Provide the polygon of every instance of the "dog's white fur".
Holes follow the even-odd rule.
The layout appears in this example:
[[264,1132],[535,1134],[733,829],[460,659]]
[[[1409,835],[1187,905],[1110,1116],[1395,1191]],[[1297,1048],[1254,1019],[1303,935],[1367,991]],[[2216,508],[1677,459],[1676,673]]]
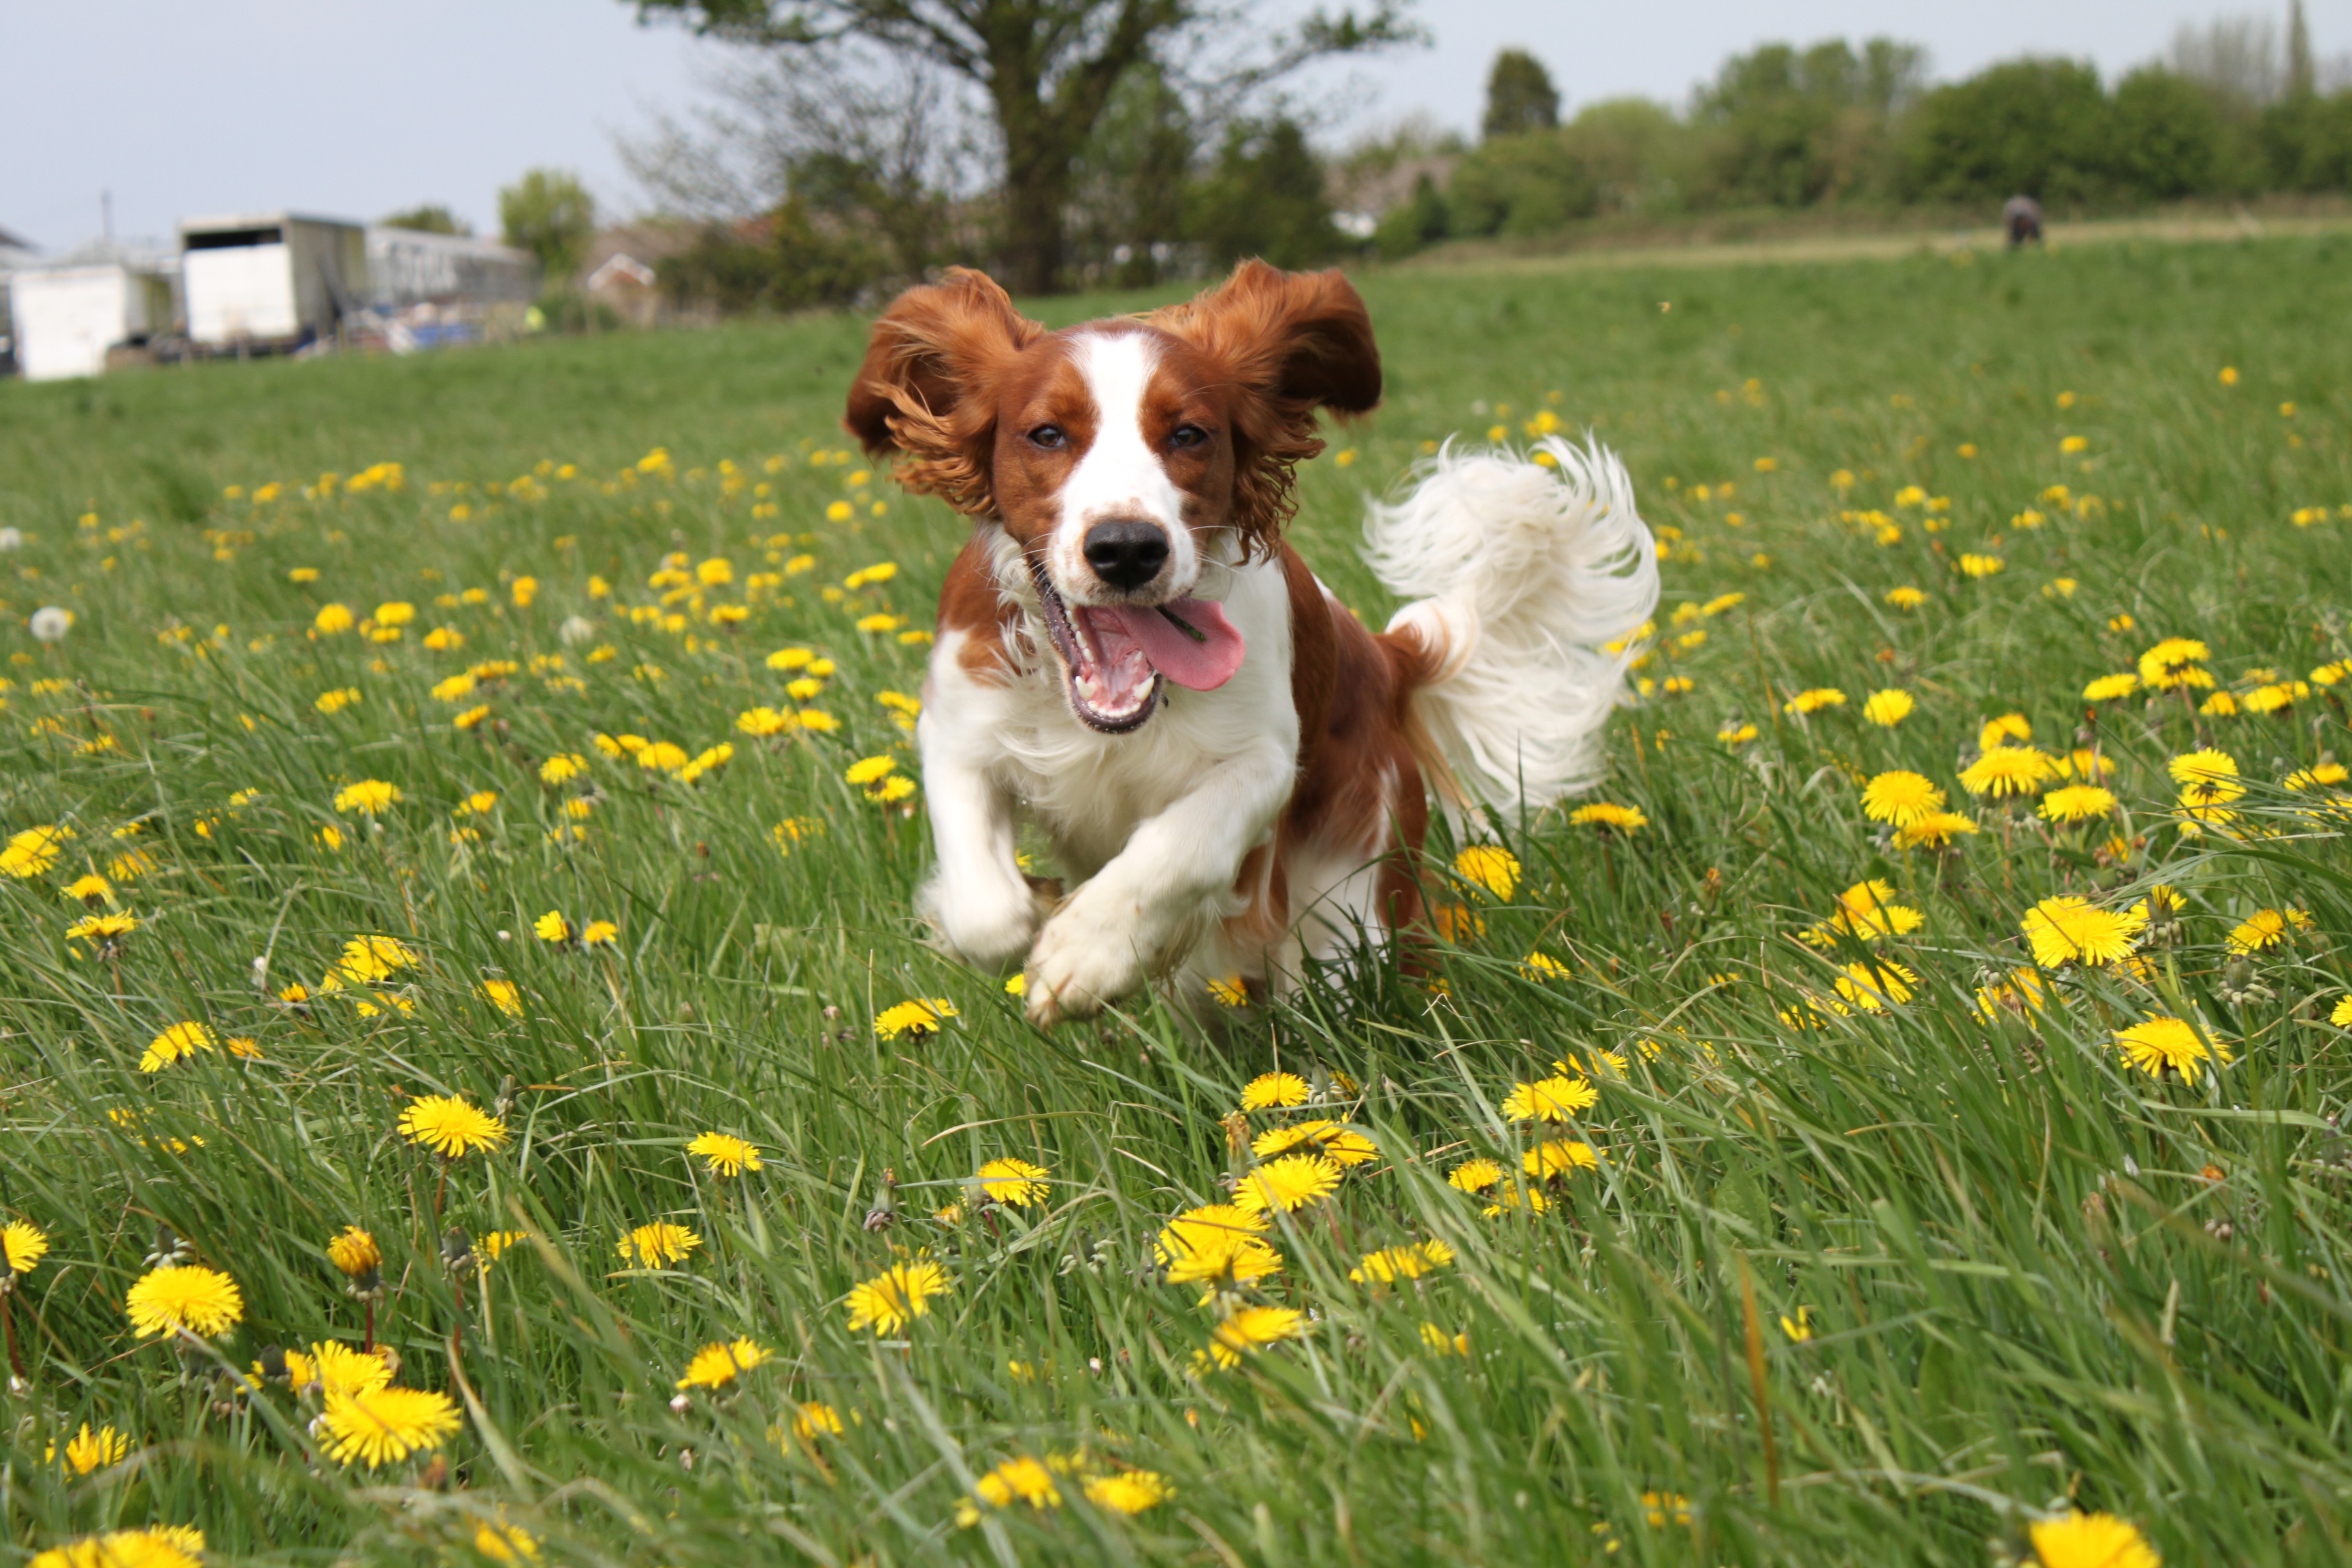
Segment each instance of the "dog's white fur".
[[[1111,516],[1159,521],[1170,533],[1173,591],[1218,598],[1247,645],[1240,672],[1216,691],[1167,691],[1160,710],[1134,733],[1099,734],[1071,715],[1024,559],[1000,524],[980,521],[998,592],[1025,611],[1009,685],[975,681],[961,660],[966,633],[948,629],[935,647],[918,736],[939,861],[918,902],[946,948],[980,966],[1000,968],[1025,957],[1031,1016],[1043,1023],[1124,996],[1180,962],[1197,979],[1246,972],[1279,984],[1295,974],[1300,952],[1333,957],[1383,924],[1370,862],[1385,850],[1385,824],[1370,843],[1309,837],[1286,868],[1297,921],[1275,952],[1230,952],[1219,923],[1245,907],[1235,883],[1248,853],[1269,841],[1297,783],[1302,735],[1293,694],[1291,606],[1278,562],[1241,563],[1229,541],[1201,548],[1181,517],[1181,495],[1141,436],[1139,406],[1151,372],[1149,342],[1129,333],[1081,335],[1074,349],[1097,406],[1098,435],[1066,482],[1047,563],[1056,590],[1073,606],[1104,600],[1080,551],[1087,525]],[[1624,636],[1654,608],[1659,588],[1654,554],[1622,466],[1603,449],[1550,441],[1551,468],[1501,452],[1441,452],[1403,502],[1371,509],[1367,555],[1394,592],[1424,595],[1393,620],[1442,656],[1438,679],[1417,695],[1420,714],[1473,801],[1544,805],[1592,775],[1595,733],[1622,693],[1624,662],[1591,646]],[[1056,910],[1030,888],[1015,862],[1018,814],[1025,808],[1047,832],[1074,889]]]

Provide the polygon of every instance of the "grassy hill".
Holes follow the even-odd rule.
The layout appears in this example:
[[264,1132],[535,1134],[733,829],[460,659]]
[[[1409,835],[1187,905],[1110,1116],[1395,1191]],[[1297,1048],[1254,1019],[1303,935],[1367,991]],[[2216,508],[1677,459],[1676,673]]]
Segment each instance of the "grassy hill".
[[[1432,846],[1448,935],[1422,975],[1379,964],[1204,1034],[1164,1005],[1041,1035],[1001,986],[922,948],[908,904],[929,852],[908,731],[933,591],[961,531],[848,452],[835,423],[863,324],[830,319],[385,360],[212,366],[0,391],[5,708],[0,714],[0,1215],[12,1227],[10,1539],[29,1552],[104,1531],[191,1525],[215,1555],[272,1561],[1228,1563],[2082,1563],[2112,1514],[2172,1563],[2336,1563],[2352,1536],[2346,1037],[2352,395],[2336,327],[2352,306],[2352,241],[2302,238],[1730,268],[1403,268],[1366,277],[1391,395],[1302,477],[1301,543],[1368,620],[1389,608],[1350,550],[1363,505],[1438,443],[1588,430],[1625,455],[1662,543],[1666,592],[1598,800],[1642,814],[1630,831],[1549,815]],[[1170,1280],[1224,1232],[1169,1227],[1311,1147],[1334,1161],[1222,1281]],[[1053,300],[1055,322],[1150,300]]]

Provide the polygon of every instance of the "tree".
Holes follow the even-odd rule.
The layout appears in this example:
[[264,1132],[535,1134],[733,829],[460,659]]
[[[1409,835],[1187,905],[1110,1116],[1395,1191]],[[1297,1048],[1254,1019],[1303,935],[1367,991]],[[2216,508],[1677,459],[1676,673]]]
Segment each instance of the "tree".
[[2221,118],[2210,90],[2158,66],[2148,66],[2128,75],[2116,86],[2110,109],[2115,175],[2126,188],[2160,200],[2202,193],[2213,187],[2222,132]]
[[1146,58],[1124,77],[1074,167],[1072,184],[1077,217],[1073,237],[1083,260],[1119,287],[1144,287],[1158,280],[1175,247],[1187,237],[1186,203],[1192,176],[1199,132],[1180,91],[1156,60]]
[[2286,95],[2293,99],[2307,99],[2315,95],[2315,73],[2308,26],[2302,0],[2291,0],[2286,58]]
[[1710,161],[1718,196],[1728,201],[1793,206],[1838,196],[1878,182],[1894,119],[1917,93],[1926,68],[1924,49],[1885,38],[1873,38],[1858,56],[1844,40],[1828,40],[1801,51],[1787,44],[1769,44],[1727,60],[1714,82],[1699,91],[1693,120],[1710,134]]
[[1560,98],[1547,68],[1538,58],[1525,49],[1507,48],[1498,53],[1490,70],[1481,135],[1488,141],[1533,131],[1553,129],[1559,122]]
[[457,217],[447,206],[438,204],[426,204],[392,214],[381,220],[381,226],[450,236],[470,236],[473,232],[470,225]]
[[1215,168],[1195,192],[1192,232],[1221,267],[1254,255],[1281,268],[1300,269],[1328,259],[1341,245],[1341,237],[1334,225],[1322,168],[1297,121],[1283,114],[1261,122],[1238,121],[1228,128]]
[[505,243],[534,254],[551,283],[576,274],[595,229],[593,199],[576,176],[566,172],[541,168],[528,171],[518,183],[499,190],[499,210]]
[[851,38],[929,62],[972,84],[990,106],[1002,159],[1006,268],[1014,289],[1048,293],[1064,283],[1073,169],[1123,78],[1147,58],[1210,60],[1217,43],[1249,28],[1248,40],[1217,67],[1218,87],[1229,97],[1262,86],[1312,59],[1418,39],[1419,32],[1402,18],[1402,0],[1373,0],[1369,15],[1313,13],[1296,28],[1273,32],[1251,22],[1245,6],[1219,0],[632,0],[641,19],[675,18],[707,35],[766,47],[803,49]]
[[2106,184],[2111,138],[2109,106],[2094,66],[2063,59],[2027,58],[1996,65],[1966,80],[1931,90],[1910,117],[1909,174],[1914,195],[1955,201],[1997,201],[2021,193],[2048,202],[2084,199]]

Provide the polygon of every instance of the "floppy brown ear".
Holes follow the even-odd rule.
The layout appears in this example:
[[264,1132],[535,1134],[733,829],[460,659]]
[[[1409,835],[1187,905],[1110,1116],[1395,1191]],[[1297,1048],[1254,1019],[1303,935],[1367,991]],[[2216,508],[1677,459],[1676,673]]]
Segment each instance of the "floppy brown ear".
[[990,508],[985,455],[994,424],[997,377],[1013,357],[1046,330],[1017,313],[1004,289],[981,271],[949,268],[940,283],[907,289],[874,324],[866,355],[849,393],[843,424],[872,455],[900,449],[914,458],[898,476],[908,489],[940,495],[961,511],[981,513]]
[[1382,382],[1380,357],[1368,311],[1357,291],[1338,268],[1311,273],[1286,272],[1255,258],[1241,263],[1225,283],[1187,303],[1164,309],[1148,319],[1209,353],[1251,391],[1293,404],[1330,408],[1341,414],[1365,414],[1379,405]]
[[1253,258],[1242,263],[1225,283],[1187,303],[1165,309],[1146,319],[1198,347],[1223,371],[1236,389],[1234,522],[1249,554],[1271,554],[1283,525],[1295,511],[1295,467],[1324,449],[1315,433],[1318,408],[1349,415],[1369,413],[1381,399],[1381,368],[1369,315],[1360,297],[1339,270],[1291,274]]

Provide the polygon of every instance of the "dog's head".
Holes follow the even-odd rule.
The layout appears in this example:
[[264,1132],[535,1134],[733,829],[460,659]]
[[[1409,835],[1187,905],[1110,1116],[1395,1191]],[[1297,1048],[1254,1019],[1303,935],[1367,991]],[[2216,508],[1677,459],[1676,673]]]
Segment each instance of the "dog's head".
[[1338,270],[1297,275],[1249,260],[1224,283],[1189,302],[1137,318],[1103,320],[1054,332],[1018,314],[1002,288],[979,272],[953,268],[941,283],[908,290],[876,324],[844,421],[871,453],[905,452],[899,479],[1002,530],[1024,563],[1078,718],[1099,731],[1132,731],[1150,717],[1162,678],[1202,689],[1220,685],[1240,667],[1243,642],[1217,605],[1228,568],[1272,552],[1294,508],[1294,467],[1323,448],[1314,431],[1318,409],[1358,415],[1378,405],[1382,377],[1364,303]]

